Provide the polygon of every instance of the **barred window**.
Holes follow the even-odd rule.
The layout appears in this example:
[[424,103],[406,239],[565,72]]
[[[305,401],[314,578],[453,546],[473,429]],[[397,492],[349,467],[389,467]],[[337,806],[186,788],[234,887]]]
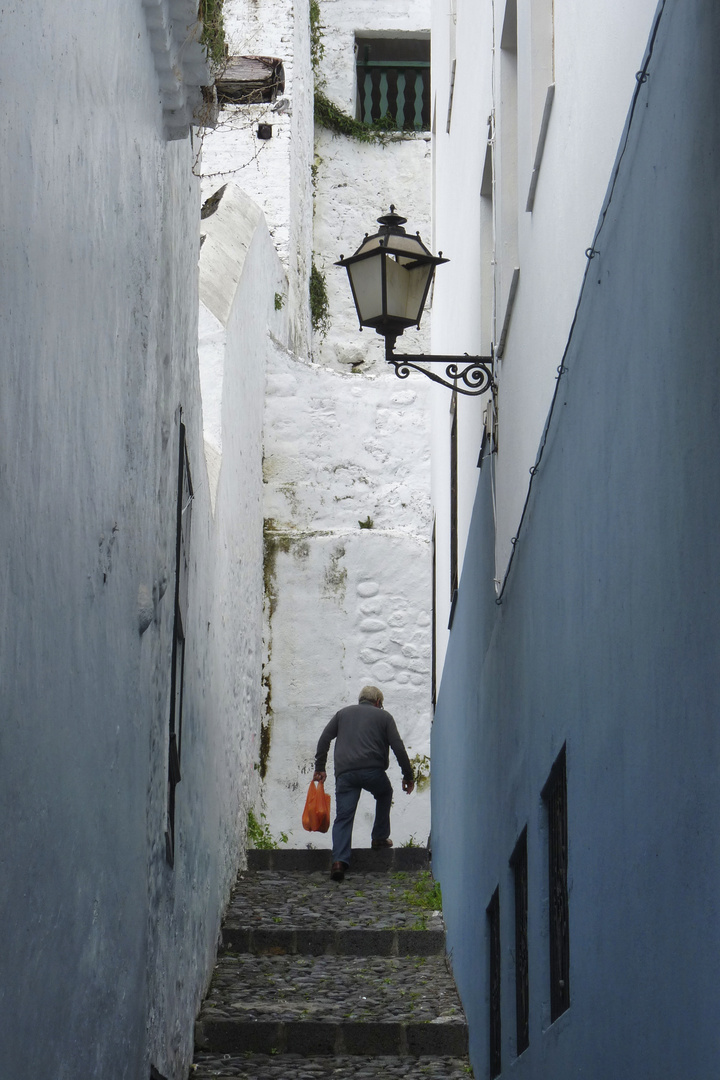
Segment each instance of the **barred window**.
[[499,886],[495,891],[486,910],[488,926],[489,948],[489,1038],[488,1043],[490,1076],[492,1080],[502,1072],[501,1004],[501,948]]
[[367,123],[385,122],[389,126],[404,130],[430,130],[430,40],[428,36],[420,38],[356,37],[357,108],[356,113],[358,120]]
[[172,650],[168,763],[168,785],[166,843],[166,857],[169,864],[174,866],[175,848],[175,816],[176,788],[181,778],[180,770],[182,745],[183,695],[186,621],[188,597],[189,556],[193,493],[186,439],[186,427],[181,421],[180,428],[176,522],[176,574],[173,642]]
[[569,968],[568,854],[568,824],[566,758],[566,749],[564,745],[554,764],[542,794],[546,806],[548,827],[549,918],[551,1020],[555,1021],[570,1005]]

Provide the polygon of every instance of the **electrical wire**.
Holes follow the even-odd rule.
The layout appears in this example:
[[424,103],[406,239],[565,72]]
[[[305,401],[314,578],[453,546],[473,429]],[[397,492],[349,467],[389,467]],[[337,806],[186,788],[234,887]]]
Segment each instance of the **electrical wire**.
[[621,148],[616,161],[608,191],[591,246],[585,250],[587,261],[579,295],[561,362],[557,369],[554,391],[535,462],[530,471],[530,479],[522,512],[515,536],[511,540],[511,552],[495,603],[501,605],[528,508],[534,481],[537,476],[548,438],[550,427],[558,397],[561,379],[567,370],[565,363],[573,338],[578,317],[590,270],[591,261],[600,254],[597,243],[604,226],[618,180],[623,159],[627,149],[641,88],[649,79],[649,65],[652,57],[659,28],[668,0],[660,0],[642,69],[635,74],[636,81]]

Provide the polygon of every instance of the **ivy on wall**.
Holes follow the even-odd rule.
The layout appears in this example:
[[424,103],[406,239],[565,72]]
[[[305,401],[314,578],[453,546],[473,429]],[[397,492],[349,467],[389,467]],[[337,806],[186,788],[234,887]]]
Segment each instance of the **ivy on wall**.
[[223,9],[224,0],[199,0],[198,16],[203,24],[201,42],[206,46],[209,60],[214,68],[220,67],[225,63],[227,51],[224,26]]
[[389,135],[397,130],[396,122],[389,114],[370,124],[357,120],[346,113],[330,100],[324,90],[324,80],[320,71],[321,62],[325,52],[319,0],[310,0],[310,40],[311,62],[315,80],[314,105],[314,118],[316,124],[338,135],[342,135],[367,143],[375,142],[384,143]]
[[314,331],[324,336],[327,332],[329,325],[329,306],[325,273],[318,269],[313,259],[312,263],[309,286],[310,296],[311,323]]

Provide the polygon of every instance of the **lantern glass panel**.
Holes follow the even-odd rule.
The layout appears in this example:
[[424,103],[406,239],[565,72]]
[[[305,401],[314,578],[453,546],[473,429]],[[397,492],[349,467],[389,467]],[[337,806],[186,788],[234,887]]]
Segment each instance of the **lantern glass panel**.
[[348,272],[350,277],[361,324],[365,324],[373,320],[379,319],[383,314],[382,301],[382,292],[381,257],[362,259],[348,267]]
[[[387,301],[388,316],[405,321],[409,325],[418,323],[422,313],[422,306],[429,278],[433,270],[433,265],[428,263],[417,265],[413,260],[389,258],[386,261]],[[412,268],[408,269],[409,264]]]
[[387,238],[385,246],[392,252],[405,253],[419,258],[428,257],[432,258],[429,251],[418,237],[404,234],[392,234]]

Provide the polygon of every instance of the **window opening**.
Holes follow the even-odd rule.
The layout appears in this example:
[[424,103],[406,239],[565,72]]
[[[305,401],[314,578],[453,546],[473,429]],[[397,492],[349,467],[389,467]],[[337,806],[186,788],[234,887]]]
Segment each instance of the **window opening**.
[[453,392],[451,403],[450,463],[450,591],[452,603],[459,586],[458,543],[458,466],[457,395]]
[[568,866],[566,748],[564,746],[555,762],[542,794],[547,810],[548,830],[549,882],[549,926],[551,1001],[551,1021],[555,1021],[570,1005],[569,982],[569,916],[567,883],[568,877]]
[[228,56],[224,68],[215,82],[219,104],[254,104],[274,102],[285,91],[285,74],[283,62],[278,58],[263,56]]
[[493,320],[494,274],[495,253],[494,246],[493,156],[492,133],[490,125],[480,188],[480,255],[481,259],[480,300],[480,315],[481,347],[484,355],[490,354],[494,336]]
[[173,640],[172,652],[168,763],[168,797],[166,843],[166,857],[169,864],[174,866],[175,842],[175,816],[176,788],[181,778],[181,766],[185,643],[188,591],[190,535],[191,531],[193,491],[188,456],[185,425],[180,422],[178,486],[176,521],[176,571]]
[[[496,111],[497,121],[496,135],[498,152],[493,163],[497,171],[495,194],[497,202],[496,268],[497,282],[496,289],[498,317],[503,319],[503,333],[507,332],[512,301],[514,271],[518,264],[518,67],[517,44],[517,0],[507,0],[499,54],[500,77],[499,84],[500,93]],[[496,355],[502,356],[504,341],[502,333]]]
[[432,534],[432,601],[431,624],[431,701],[434,708],[437,698],[437,647],[436,643],[437,633],[437,613],[436,609],[437,601],[437,559],[436,536],[436,522],[434,520]]
[[502,1072],[501,1043],[501,953],[499,887],[495,891],[486,911],[488,921],[489,943],[489,1058],[491,1080]]
[[527,851],[527,826],[521,833],[510,861],[514,879],[515,905],[515,978],[516,1000],[516,1052],[518,1057],[529,1047],[529,983],[528,960],[528,874]]
[[430,38],[411,38],[356,37],[357,117],[361,122],[372,124],[388,118],[400,130],[430,130]]

